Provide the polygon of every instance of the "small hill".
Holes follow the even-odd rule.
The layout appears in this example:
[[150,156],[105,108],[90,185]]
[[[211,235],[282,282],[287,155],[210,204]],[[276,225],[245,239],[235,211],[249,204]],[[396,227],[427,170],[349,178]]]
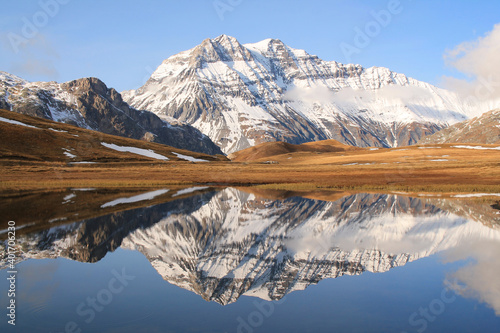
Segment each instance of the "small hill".
[[470,143],[493,144],[500,144],[500,109],[496,109],[485,113],[478,117],[458,123],[442,130],[432,135],[426,136],[418,144],[431,144],[454,143]]
[[1,135],[0,150],[0,162],[5,163],[36,162],[62,162],[69,165],[111,162],[172,161],[206,162],[221,160],[228,160],[223,156],[214,156],[178,149],[161,144],[115,136],[41,118],[29,116],[10,111],[0,109],[0,131]]
[[258,161],[271,158],[280,155],[292,153],[324,153],[341,152],[358,150],[362,150],[364,149],[346,145],[332,139],[330,140],[326,140],[306,143],[298,145],[286,143],[287,142],[268,142],[251,147],[234,153],[229,155],[228,158],[236,162],[241,162]]

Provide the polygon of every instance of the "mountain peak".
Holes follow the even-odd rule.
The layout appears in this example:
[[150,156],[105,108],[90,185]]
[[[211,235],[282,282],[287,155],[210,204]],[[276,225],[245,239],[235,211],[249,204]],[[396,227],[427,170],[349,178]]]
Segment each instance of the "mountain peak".
[[240,60],[248,61],[248,60],[252,59],[252,55],[244,46],[240,44],[236,38],[224,34],[212,39],[205,39],[201,44],[194,48],[191,54],[193,63],[197,69],[205,63],[211,63],[220,61],[224,62]]
[[334,139],[346,144],[364,147],[368,146],[389,147],[413,144],[424,135],[431,134],[449,125],[468,118],[480,107],[465,106],[456,95],[384,68],[364,68],[359,65],[345,65],[332,61],[325,61],[300,49],[290,48],[281,39],[270,38],[251,44],[240,44],[236,38],[226,35],[221,35],[215,38],[204,40],[201,44],[190,50],[169,58],[153,73],[152,79],[141,88],[124,98],[135,107],[151,111],[162,116],[174,117],[196,127],[206,134],[228,154],[261,143],[273,141],[283,141],[293,144],[329,139]]
[[85,77],[87,78],[82,78],[70,81],[63,84],[63,87],[73,90],[74,89],[85,91],[89,91],[91,90],[103,96],[107,95],[108,88],[104,82],[99,79],[95,77]]
[[223,34],[211,40],[219,44],[225,44],[229,43],[230,44],[232,43],[239,44],[238,40],[235,38],[231,36],[225,35],[227,34]]
[[[312,57],[305,50],[292,48],[287,45],[279,39],[269,38],[256,43],[246,44],[244,46],[249,49],[260,53],[265,56],[277,57],[282,58],[287,58],[289,63],[291,63],[292,58],[307,58]],[[312,56],[316,58],[316,56]]]

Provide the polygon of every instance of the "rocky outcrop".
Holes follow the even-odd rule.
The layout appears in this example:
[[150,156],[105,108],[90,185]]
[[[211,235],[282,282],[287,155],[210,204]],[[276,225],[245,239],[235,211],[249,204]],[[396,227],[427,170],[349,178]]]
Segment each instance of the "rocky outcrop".
[[420,144],[431,144],[454,143],[471,143],[494,144],[500,144],[500,109],[496,109],[485,113],[478,117],[462,122],[455,124],[432,135],[426,136],[419,141]]
[[168,123],[151,112],[136,110],[123,101],[121,94],[112,88],[108,88],[103,82],[96,78],[84,78],[60,84],[53,82],[45,83],[41,82],[31,83],[20,79],[6,73],[0,73],[0,89],[3,88],[4,93],[0,95],[0,101],[5,109],[24,114],[45,118],[99,131],[108,134],[160,143],[174,147],[214,155],[223,153],[209,138],[196,129],[186,124]]

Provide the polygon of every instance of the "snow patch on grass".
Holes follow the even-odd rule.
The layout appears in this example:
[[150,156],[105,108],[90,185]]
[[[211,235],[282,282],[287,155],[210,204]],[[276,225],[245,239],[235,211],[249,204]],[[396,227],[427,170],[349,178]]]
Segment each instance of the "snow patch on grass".
[[69,203],[71,200],[72,199],[76,197],[77,196],[73,193],[66,195],[63,199],[63,204]]
[[498,147],[491,147],[473,146],[463,145],[459,145],[457,146],[452,146],[452,148],[467,149],[485,150],[500,150],[500,146]]
[[64,133],[68,133],[68,131],[63,130],[59,130],[52,128],[47,128],[50,130],[56,132]]
[[77,156],[71,153],[70,150],[71,149],[63,148],[64,152],[63,152],[65,156],[67,156],[69,158],[76,158]]
[[169,160],[168,158],[162,155],[158,154],[153,151],[149,149],[144,149],[135,147],[119,146],[118,145],[101,142],[102,145],[110,149],[111,149],[122,152],[128,152],[143,156],[160,160]]
[[9,123],[11,124],[23,126],[31,128],[39,129],[39,128],[34,126],[28,125],[24,123],[17,121],[1,117],[0,116],[0,121],[3,122]]
[[500,196],[500,193],[472,193],[468,194],[464,194],[452,195],[452,197],[459,198],[467,198],[476,197],[493,196]]
[[192,162],[210,162],[207,160],[194,158],[194,157],[181,154],[174,152],[172,153],[177,156],[179,158]]

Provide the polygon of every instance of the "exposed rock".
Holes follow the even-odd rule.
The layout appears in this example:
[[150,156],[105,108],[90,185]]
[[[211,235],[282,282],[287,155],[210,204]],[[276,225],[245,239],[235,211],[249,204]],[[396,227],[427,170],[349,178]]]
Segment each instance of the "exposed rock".
[[32,116],[40,117],[99,131],[108,134],[160,143],[174,147],[213,155],[222,153],[219,147],[214,144],[209,138],[193,127],[186,124],[172,124],[147,111],[140,111],[133,108],[123,101],[121,94],[112,88],[108,88],[103,82],[96,78],[84,78],[60,84],[53,82],[39,82],[31,83],[4,72],[0,72],[0,92],[3,88],[5,93],[0,96],[0,106],[8,110]]
[[485,113],[478,117],[462,122],[455,124],[436,133],[422,138],[418,143],[423,144],[461,143],[500,144],[500,109],[496,109]]

